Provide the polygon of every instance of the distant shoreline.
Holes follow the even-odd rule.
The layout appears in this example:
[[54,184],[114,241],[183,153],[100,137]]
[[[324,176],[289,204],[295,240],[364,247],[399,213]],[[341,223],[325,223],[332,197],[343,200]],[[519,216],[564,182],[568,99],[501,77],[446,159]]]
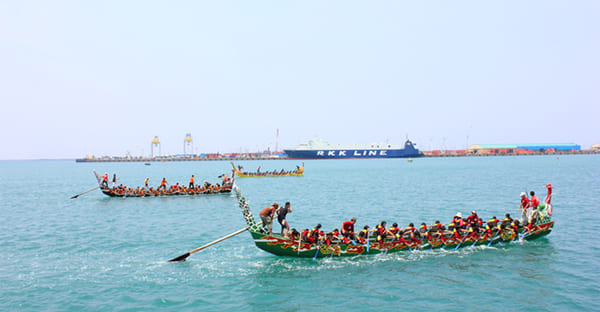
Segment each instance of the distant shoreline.
[[[210,156],[177,156],[155,157],[130,157],[116,158],[112,157],[90,158],[79,158],[74,160],[79,163],[98,162],[148,162],[146,163],[159,162],[186,161],[236,161],[259,160],[301,160],[284,156],[276,156],[272,155],[258,156],[240,156],[212,155]],[[588,150],[582,150],[578,151],[564,151],[548,153],[549,152],[536,152],[527,154],[517,153],[497,153],[475,154],[459,154],[452,151],[446,153],[432,154],[426,152],[418,158],[461,157],[486,157],[509,156],[531,156],[554,155],[579,155],[600,154],[600,151]],[[366,159],[364,158],[356,158],[359,159]],[[388,159],[395,159],[393,158],[385,158]]]

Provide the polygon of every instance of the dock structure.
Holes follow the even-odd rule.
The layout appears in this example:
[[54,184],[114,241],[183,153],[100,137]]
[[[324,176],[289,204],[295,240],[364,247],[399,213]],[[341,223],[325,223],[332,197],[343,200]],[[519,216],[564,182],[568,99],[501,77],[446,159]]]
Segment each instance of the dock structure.
[[279,160],[288,159],[287,155],[269,154],[260,154],[238,154],[234,155],[224,154],[214,154],[192,155],[183,155],[163,156],[147,157],[141,156],[135,157],[131,156],[121,157],[102,156],[102,157],[89,156],[85,158],[80,158],[76,159],[76,162],[86,163],[87,162],[146,162],[144,163],[159,162],[186,161],[218,161],[257,160]]

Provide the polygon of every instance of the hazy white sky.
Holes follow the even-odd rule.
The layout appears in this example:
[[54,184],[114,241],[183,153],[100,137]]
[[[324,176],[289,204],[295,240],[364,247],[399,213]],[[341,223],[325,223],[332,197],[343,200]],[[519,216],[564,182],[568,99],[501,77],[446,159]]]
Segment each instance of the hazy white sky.
[[164,154],[182,153],[185,133],[192,133],[195,153],[253,151],[275,145],[276,128],[280,129],[279,148],[291,148],[316,136],[334,143],[403,142],[407,134],[421,149],[464,149],[468,144],[521,143],[576,143],[585,148],[600,141],[600,1],[261,1],[4,1],[0,2],[0,159],[76,158],[88,155],[150,155],[150,141],[158,134]]

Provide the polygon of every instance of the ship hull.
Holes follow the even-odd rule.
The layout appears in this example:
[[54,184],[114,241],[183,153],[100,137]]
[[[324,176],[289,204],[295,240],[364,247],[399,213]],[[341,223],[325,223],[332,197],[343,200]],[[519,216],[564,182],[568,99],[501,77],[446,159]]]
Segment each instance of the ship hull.
[[420,157],[420,152],[415,149],[407,150],[409,149],[334,149],[330,150],[324,149],[322,150],[284,150],[289,159],[341,159],[364,158],[397,158]]

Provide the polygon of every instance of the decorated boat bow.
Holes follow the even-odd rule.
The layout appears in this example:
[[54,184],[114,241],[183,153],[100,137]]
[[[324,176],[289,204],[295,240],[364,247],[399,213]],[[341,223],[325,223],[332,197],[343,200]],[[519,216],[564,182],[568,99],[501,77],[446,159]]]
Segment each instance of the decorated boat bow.
[[274,233],[270,235],[265,227],[255,219],[250,209],[249,202],[242,194],[238,187],[234,185],[233,189],[236,194],[240,208],[256,246],[260,249],[279,256],[304,257],[308,258],[339,257],[388,253],[403,251],[442,249],[447,250],[484,245],[489,246],[520,240],[532,240],[549,234],[555,224],[547,214],[529,227],[519,227],[518,231],[507,230],[488,233],[469,233],[461,236],[451,235],[440,235],[440,237],[424,237],[414,240],[404,239],[401,235],[399,239],[379,240],[373,235],[363,243],[354,242],[346,244],[339,241],[328,244],[322,242],[310,243],[300,239],[294,240]]

